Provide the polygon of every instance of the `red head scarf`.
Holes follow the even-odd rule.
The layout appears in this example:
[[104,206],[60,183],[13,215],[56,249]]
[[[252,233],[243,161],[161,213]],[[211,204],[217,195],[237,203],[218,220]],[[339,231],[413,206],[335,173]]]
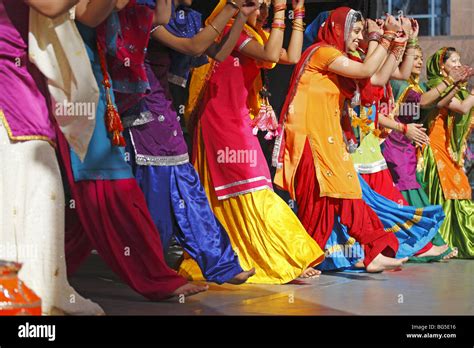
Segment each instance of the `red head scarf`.
[[[277,137],[274,149],[272,164],[277,168],[282,162],[282,156],[284,152],[284,124],[286,120],[290,104],[291,104],[296,93],[296,88],[300,79],[303,74],[308,63],[313,54],[321,47],[334,47],[346,56],[346,40],[352,30],[358,12],[348,7],[339,7],[331,12],[328,18],[319,31],[317,42],[306,50],[303,54],[293,73],[288,94],[280,116],[280,122],[281,134]],[[344,96],[348,99],[352,99],[357,89],[357,83],[352,79],[338,76],[339,86]]]

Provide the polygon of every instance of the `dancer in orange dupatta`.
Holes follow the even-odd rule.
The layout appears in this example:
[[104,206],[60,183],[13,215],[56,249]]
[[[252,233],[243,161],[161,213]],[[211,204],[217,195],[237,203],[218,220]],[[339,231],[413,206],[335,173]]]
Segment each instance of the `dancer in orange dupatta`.
[[362,244],[365,249],[364,264],[368,272],[377,272],[400,267],[407,259],[393,259],[398,249],[398,241],[394,235],[385,232],[382,223],[373,210],[364,203],[360,183],[348,150],[341,126],[341,119],[344,103],[353,98],[356,91],[356,79],[367,79],[376,72],[387,56],[388,48],[395,37],[398,26],[392,16],[386,24],[384,37],[380,46],[362,63],[347,58],[347,53],[356,50],[362,38],[363,23],[361,14],[347,7],[341,7],[332,12],[319,33],[318,42],[306,51],[294,73],[288,96],[280,119],[284,132],[277,140],[274,155],[274,163],[278,168],[275,179],[275,184],[288,191],[298,204],[298,216],[307,230],[320,246],[324,247],[331,234],[336,217],[340,218],[341,223],[347,226],[349,234]]

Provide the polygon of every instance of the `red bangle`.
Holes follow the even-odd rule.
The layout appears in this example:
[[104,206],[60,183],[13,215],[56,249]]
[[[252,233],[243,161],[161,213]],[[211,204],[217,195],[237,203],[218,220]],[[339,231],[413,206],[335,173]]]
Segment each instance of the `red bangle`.
[[406,135],[408,131],[408,125],[407,124],[403,124],[403,134]]
[[284,23],[272,23],[272,29],[283,29],[283,31],[286,27],[286,24]]

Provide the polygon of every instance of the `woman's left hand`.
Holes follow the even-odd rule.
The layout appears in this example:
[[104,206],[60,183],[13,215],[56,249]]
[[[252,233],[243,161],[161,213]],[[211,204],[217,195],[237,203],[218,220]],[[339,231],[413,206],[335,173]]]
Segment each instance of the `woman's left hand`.
[[402,30],[407,38],[412,38],[413,32],[412,23],[409,18],[405,17],[401,17],[400,19],[402,28]]
[[244,3],[240,10],[240,12],[243,16],[248,17],[260,7],[260,5],[258,2],[258,0],[252,0]]
[[410,19],[412,26],[412,34],[410,38],[410,39],[414,39],[418,38],[419,34],[419,24],[417,20],[415,19]]
[[292,0],[293,9],[299,9],[304,7],[305,1],[306,0]]

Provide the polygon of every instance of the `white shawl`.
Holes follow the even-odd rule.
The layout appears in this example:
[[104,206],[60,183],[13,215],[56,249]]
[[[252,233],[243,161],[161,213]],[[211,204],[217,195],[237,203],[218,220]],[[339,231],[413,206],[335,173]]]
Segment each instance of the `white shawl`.
[[93,73],[89,58],[83,40],[74,22],[75,6],[70,11],[53,19],[46,17],[30,7],[29,24],[29,57],[31,62],[36,65],[47,79],[48,88],[51,95],[53,113],[59,125],[72,149],[78,156],[82,162],[87,154],[88,147],[95,127],[96,113],[99,97],[99,88]]

